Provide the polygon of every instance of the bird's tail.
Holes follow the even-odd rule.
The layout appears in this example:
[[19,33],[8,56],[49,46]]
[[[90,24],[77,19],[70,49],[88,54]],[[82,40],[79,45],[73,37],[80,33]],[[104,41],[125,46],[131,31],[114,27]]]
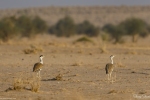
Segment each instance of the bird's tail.
[[106,69],[106,74],[108,74],[108,69],[106,64],[105,71]]
[[108,74],[108,70],[106,70],[106,74]]

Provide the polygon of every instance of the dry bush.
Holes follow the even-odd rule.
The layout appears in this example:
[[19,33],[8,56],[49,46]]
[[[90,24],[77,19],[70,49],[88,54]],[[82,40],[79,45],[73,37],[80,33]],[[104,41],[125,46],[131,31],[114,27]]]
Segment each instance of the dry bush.
[[25,77],[22,77],[14,79],[13,86],[12,90],[31,90],[33,92],[38,92],[40,87],[40,82],[39,78],[37,78],[31,77],[33,78]]
[[99,48],[101,51],[101,53],[108,53],[107,47],[105,41],[106,40],[101,37],[96,38],[98,39],[99,44]]
[[30,83],[31,89],[31,91],[34,92],[38,92],[40,87],[40,81],[36,82],[38,81],[33,81]]
[[106,50],[106,45],[105,44],[100,47],[101,53],[108,53],[107,48]]
[[40,47],[36,47],[38,46],[31,45],[29,49],[27,49],[23,50],[25,54],[28,54],[41,52],[44,50]]
[[62,75],[60,74],[58,74],[55,79],[58,80],[63,80],[62,77]]
[[20,78],[18,78],[14,80],[13,87],[14,90],[22,90],[24,87],[23,80]]
[[62,81],[63,80],[62,76],[64,76],[62,74],[58,74],[55,78],[51,79],[52,80]]
[[101,51],[101,53],[108,53],[107,47],[105,42],[103,41],[102,40],[100,44],[99,42],[99,47]]

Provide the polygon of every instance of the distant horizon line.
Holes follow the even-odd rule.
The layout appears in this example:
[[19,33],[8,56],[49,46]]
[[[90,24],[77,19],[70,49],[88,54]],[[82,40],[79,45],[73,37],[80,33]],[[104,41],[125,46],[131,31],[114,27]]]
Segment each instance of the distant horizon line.
[[142,7],[146,7],[150,6],[150,5],[129,5],[125,4],[127,5],[121,4],[123,5],[48,5],[50,6],[47,5],[43,6],[45,5],[41,6],[37,6],[39,5],[35,6],[21,7],[14,7],[0,8],[0,10],[16,9],[22,9],[35,8],[40,8],[53,7],[139,7],[137,6]]

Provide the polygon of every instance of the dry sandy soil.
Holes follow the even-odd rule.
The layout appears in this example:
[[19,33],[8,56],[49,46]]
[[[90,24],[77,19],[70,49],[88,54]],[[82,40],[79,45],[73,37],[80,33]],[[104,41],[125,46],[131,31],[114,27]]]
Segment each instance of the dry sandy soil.
[[[10,99],[25,100],[129,100],[150,99],[150,84],[150,72],[150,36],[145,39],[140,39],[137,43],[133,43],[129,42],[122,44],[102,43],[99,37],[93,38],[94,44],[85,42],[81,43],[72,43],[79,37],[65,38],[58,38],[51,36],[44,35],[42,36],[38,36],[34,39],[26,39],[11,41],[7,43],[0,43],[0,48],[0,99],[4,99],[6,100]],[[112,75],[113,76],[112,81],[108,81],[105,72],[105,65],[110,62],[109,56],[113,54],[117,56],[114,59],[114,63],[118,64],[114,71]],[[38,62],[41,54],[45,55],[44,62],[44,66],[41,72],[41,79],[35,81],[36,77],[36,73],[33,73],[32,71],[34,63]],[[19,83],[27,85],[23,89],[19,90],[14,90],[14,83],[18,79],[28,81],[25,83]],[[30,84],[33,80],[41,85],[37,93],[32,91]],[[35,48],[42,51],[33,52],[35,53],[25,54],[24,51],[29,48]],[[59,74],[63,75],[61,80],[53,80]],[[105,48],[107,52],[102,53],[100,49]]]

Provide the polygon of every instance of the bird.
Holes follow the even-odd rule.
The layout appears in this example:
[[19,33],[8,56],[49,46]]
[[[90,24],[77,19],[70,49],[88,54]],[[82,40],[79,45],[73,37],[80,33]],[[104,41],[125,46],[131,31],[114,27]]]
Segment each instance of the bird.
[[40,55],[39,59],[40,57],[40,62],[34,64],[33,71],[33,72],[37,72],[37,76],[40,78],[40,71],[42,70],[43,64],[43,60],[44,56],[43,55]]
[[113,58],[116,56],[112,55],[110,57],[111,63],[107,63],[105,69],[106,73],[108,76],[108,80],[112,79],[111,78],[111,75],[115,66],[113,62]]

